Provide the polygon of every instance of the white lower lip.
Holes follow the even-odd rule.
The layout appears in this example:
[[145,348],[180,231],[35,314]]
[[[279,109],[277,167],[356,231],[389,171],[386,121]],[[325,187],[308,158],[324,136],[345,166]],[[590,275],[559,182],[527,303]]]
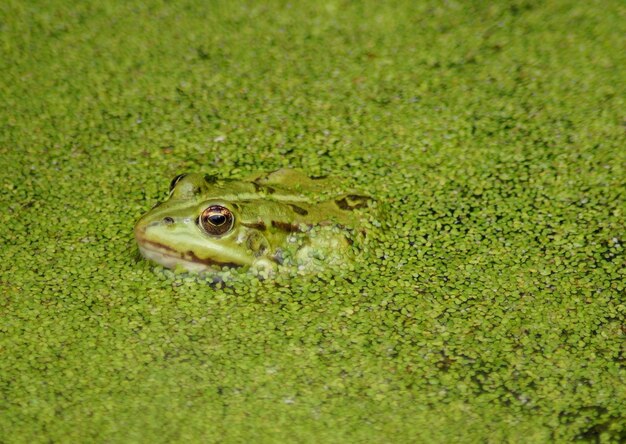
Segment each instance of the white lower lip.
[[173,269],[179,266],[188,271],[193,272],[199,272],[211,269],[210,266],[192,261],[187,260],[180,256],[175,256],[170,254],[165,250],[153,247],[149,247],[145,245],[138,245],[140,253],[147,259],[155,262],[165,267]]

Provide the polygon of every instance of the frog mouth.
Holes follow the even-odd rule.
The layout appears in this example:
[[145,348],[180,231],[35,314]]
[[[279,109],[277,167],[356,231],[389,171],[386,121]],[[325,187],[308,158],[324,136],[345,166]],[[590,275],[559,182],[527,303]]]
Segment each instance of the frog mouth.
[[223,267],[237,267],[240,265],[234,263],[217,261],[209,258],[200,258],[194,252],[190,251],[182,253],[164,244],[143,238],[137,237],[138,248],[142,256],[167,268],[176,268],[178,265],[188,271],[197,272],[209,270],[218,271]]

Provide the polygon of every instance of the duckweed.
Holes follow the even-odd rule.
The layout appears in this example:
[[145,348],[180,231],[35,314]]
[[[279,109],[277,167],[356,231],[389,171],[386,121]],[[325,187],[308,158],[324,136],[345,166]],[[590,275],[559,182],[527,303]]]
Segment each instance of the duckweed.
[[[0,3],[0,187],[1,298],[0,439],[4,442],[615,442],[626,440],[625,298],[626,182],[624,4],[618,1],[594,2],[514,0],[501,2],[267,2],[231,1],[25,2],[10,0]],[[379,230],[347,270],[323,270],[315,276],[283,275],[264,280],[245,272],[231,271],[227,282],[214,284],[157,268],[139,258],[132,234],[134,220],[166,195],[171,177],[188,170],[237,178],[278,167],[300,167],[312,175],[328,175],[377,197],[383,209]]]

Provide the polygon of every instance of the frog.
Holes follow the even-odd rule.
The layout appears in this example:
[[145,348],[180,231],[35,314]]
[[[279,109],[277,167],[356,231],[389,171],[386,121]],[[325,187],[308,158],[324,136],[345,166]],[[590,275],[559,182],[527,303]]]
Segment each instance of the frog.
[[375,206],[375,199],[365,194],[351,193],[328,197],[323,196],[333,187],[331,179],[322,176],[310,177],[298,169],[282,168],[268,173],[258,173],[243,179],[222,178],[217,175],[194,173],[178,174],[170,183],[168,199],[156,205],[139,219],[134,226],[134,234],[141,256],[164,267],[194,273],[210,273],[225,269],[242,268],[250,269],[266,277],[283,268],[291,268],[302,272],[323,270],[329,267],[339,268],[348,264],[354,259],[354,242],[365,235],[364,222],[367,212]]

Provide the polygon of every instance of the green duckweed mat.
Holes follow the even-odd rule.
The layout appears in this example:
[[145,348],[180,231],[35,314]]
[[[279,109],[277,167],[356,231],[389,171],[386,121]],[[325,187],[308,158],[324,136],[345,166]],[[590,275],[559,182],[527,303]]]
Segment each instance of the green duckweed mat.
[[[626,266],[626,81],[626,5],[621,1],[480,1],[370,2],[112,1],[90,2],[8,0],[0,2],[0,442],[347,442],[616,442],[626,440]],[[281,167],[300,167],[312,175],[331,175],[378,198],[386,208],[380,233],[345,273],[259,280],[243,272],[223,286],[211,286],[182,275],[170,277],[138,257],[132,233],[134,220],[166,196],[170,179],[181,172],[196,171],[236,178]]]

